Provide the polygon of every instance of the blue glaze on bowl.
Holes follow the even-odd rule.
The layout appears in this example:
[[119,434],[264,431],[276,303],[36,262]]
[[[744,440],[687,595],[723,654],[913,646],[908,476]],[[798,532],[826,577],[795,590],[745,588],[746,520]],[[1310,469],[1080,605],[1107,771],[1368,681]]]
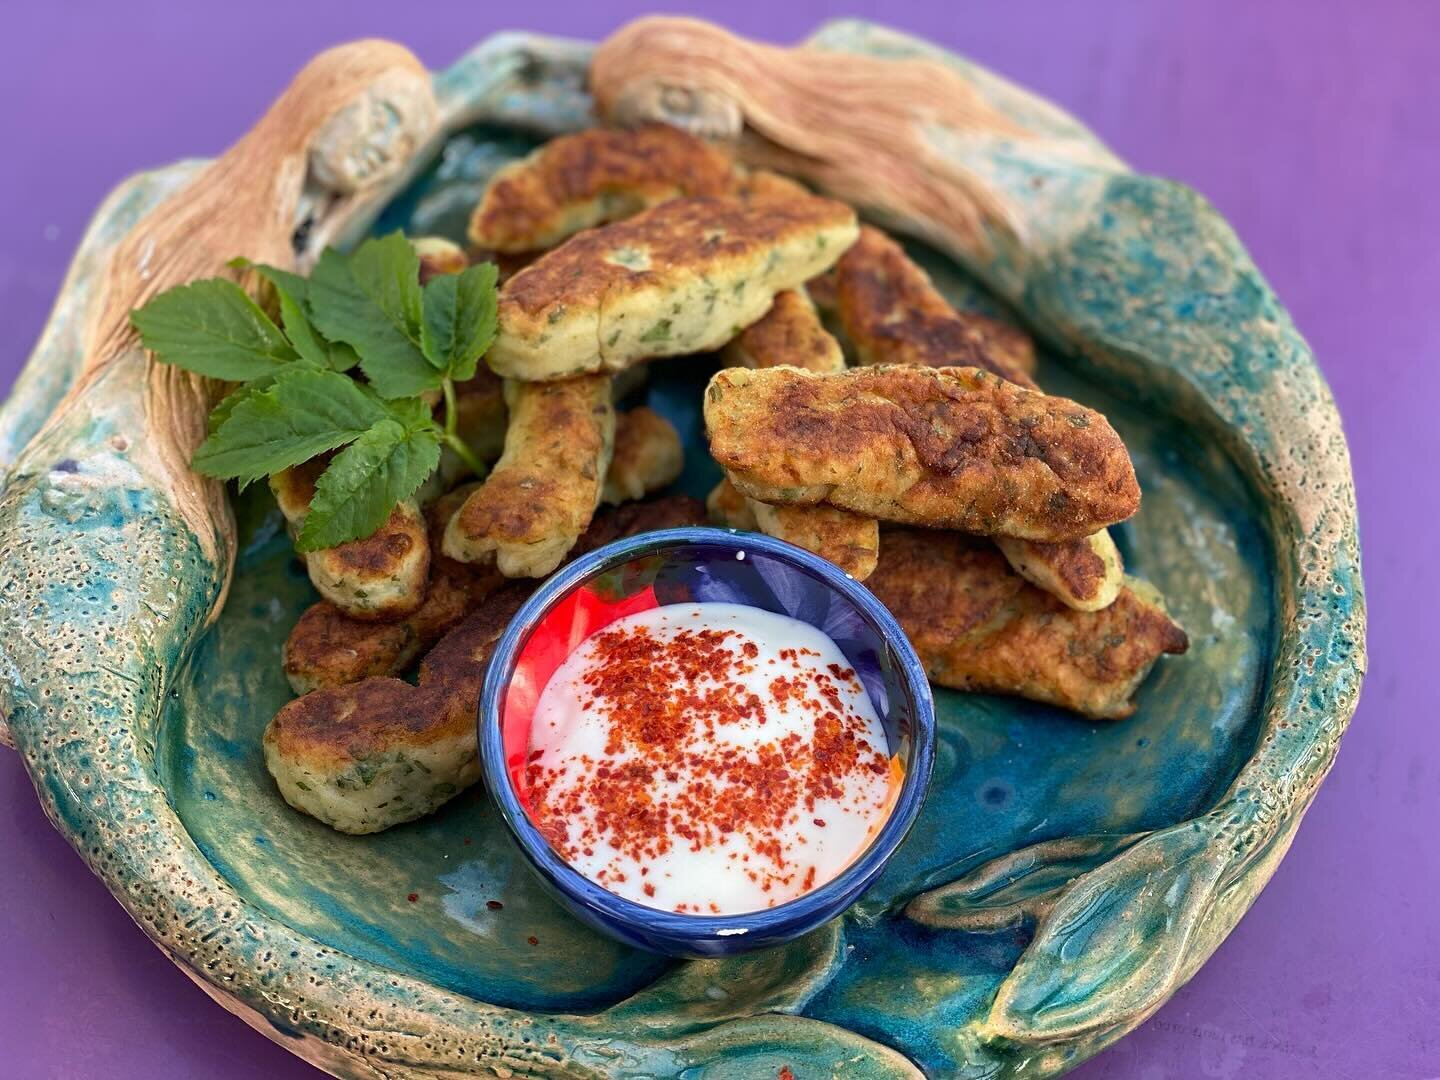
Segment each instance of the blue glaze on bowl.
[[[617,541],[582,557],[548,580],[522,607],[497,645],[484,683],[479,710],[479,742],[484,780],[529,864],[560,903],[585,923],[631,946],[674,956],[708,957],[732,955],[788,942],[821,926],[848,909],[879,876],[918,816],[930,779],[934,757],[935,721],[932,695],[920,661],[890,612],[866,589],[829,562],[788,543],[764,536],[707,528],[681,528],[647,533]],[[502,708],[514,671],[534,631],[555,606],[587,584],[621,599],[653,586],[658,603],[721,602],[744,604],[807,622],[830,636],[859,674],[884,725],[891,754],[899,754],[906,770],[895,806],[874,841],[841,874],[799,898],[770,909],[737,915],[699,916],[662,911],[619,897],[584,877],[561,858],[532,823],[510,781],[502,727]]]

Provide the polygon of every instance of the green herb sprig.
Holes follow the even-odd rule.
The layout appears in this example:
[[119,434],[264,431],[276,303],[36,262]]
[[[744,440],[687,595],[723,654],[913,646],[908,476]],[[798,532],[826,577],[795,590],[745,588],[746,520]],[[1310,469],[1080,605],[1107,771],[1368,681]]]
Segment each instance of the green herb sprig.
[[[300,551],[318,550],[370,535],[386,521],[394,507],[414,493],[438,465],[442,445],[451,449],[478,477],[485,469],[456,431],[455,383],[471,379],[496,333],[496,267],[488,262],[420,284],[418,255],[399,232],[363,243],[349,256],[327,249],[309,278],[239,258],[230,265],[262,275],[278,299],[280,326],[243,290],[229,279],[209,279],[171,289],[130,314],[143,343],[160,361],[209,377],[239,384],[212,410],[208,436],[193,455],[192,467],[203,475],[239,481],[240,487],[337,449],[321,476],[296,545]],[[437,394],[445,401],[444,425],[435,421],[429,401]],[[358,366],[363,382],[349,374]]]

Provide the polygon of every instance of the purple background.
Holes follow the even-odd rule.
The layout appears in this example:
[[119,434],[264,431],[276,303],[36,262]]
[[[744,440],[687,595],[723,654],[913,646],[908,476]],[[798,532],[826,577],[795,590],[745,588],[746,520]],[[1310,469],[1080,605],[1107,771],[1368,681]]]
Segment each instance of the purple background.
[[[998,4],[855,0],[848,9],[933,38],[1047,95],[1077,114],[1137,168],[1182,179],[1206,194],[1233,224],[1313,345],[1341,405],[1355,462],[1370,608],[1372,673],[1339,761],[1273,882],[1206,968],[1144,1027],[1075,1074],[1083,1079],[1440,1077],[1440,783],[1435,688],[1421,674],[1434,666],[1437,543],[1436,418],[1430,399],[1440,387],[1440,4],[1229,1],[1186,4],[1021,0]],[[514,26],[597,39],[647,4],[530,0],[518,5],[378,2],[50,3],[10,6],[0,27],[0,305],[0,389],[6,389],[34,340],[88,215],[111,186],[129,172],[187,155],[215,153],[246,128],[310,53],[344,39],[375,34],[403,41],[437,67],[493,31]],[[3,868],[0,872],[0,1076],[206,1078],[319,1076],[213,1005],[149,944],[41,815],[17,758],[0,748]],[[728,0],[695,8],[755,36],[794,41],[834,9],[813,0]]]

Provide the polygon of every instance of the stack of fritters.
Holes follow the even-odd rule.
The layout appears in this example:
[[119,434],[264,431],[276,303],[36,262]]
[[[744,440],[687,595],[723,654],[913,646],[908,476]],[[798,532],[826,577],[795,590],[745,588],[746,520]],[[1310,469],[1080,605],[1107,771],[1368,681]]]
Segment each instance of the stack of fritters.
[[[481,685],[492,648],[515,612],[538,583],[530,578],[507,582],[481,571],[475,578],[446,586],[456,603],[433,611],[421,626],[417,616],[406,630],[390,636],[384,624],[356,623],[330,612],[323,615],[329,634],[323,642],[304,631],[304,618],[287,644],[287,674],[301,666],[312,676],[314,689],[288,703],[269,724],[264,735],[264,758],[287,803],[346,833],[371,833],[427,815],[478,780],[476,720]],[[671,497],[628,505],[599,514],[575,547],[574,556],[634,533],[701,523],[705,511],[695,499]],[[431,647],[421,664],[417,685],[397,677],[424,647]],[[346,650],[369,658],[363,670],[335,658]],[[325,607],[322,603],[306,613],[309,619]]]
[[[1039,390],[1033,378],[1035,356],[1033,345],[1024,333],[984,316],[956,311],[894,240],[868,226],[835,269],[833,293],[836,317],[860,364],[912,364],[936,367],[969,366],[981,368],[1026,389]],[[1107,607],[1118,595],[1123,571],[1120,555],[1107,530],[1099,530],[1087,536],[1052,542],[999,533],[994,541],[1019,574],[1078,610],[1093,611]]]
[[[474,717],[482,674],[495,640],[537,580],[579,553],[628,533],[700,522],[705,510],[692,499],[637,501],[673,482],[684,466],[680,439],[669,423],[649,409],[615,410],[648,361],[720,350],[726,366],[712,377],[703,405],[712,454],[726,475],[707,500],[711,520],[780,537],[827,558],[870,586],[897,616],[937,684],[1020,695],[1102,719],[1129,715],[1134,691],[1161,653],[1184,651],[1186,640],[1151,587],[1126,577],[1105,527],[1135,514],[1141,494],[1123,442],[1100,413],[1038,390],[1033,342],[1015,326],[953,308],[895,241],[857,222],[853,210],[778,175],[737,166],[725,152],[667,126],[594,131],[559,138],[499,172],[470,220],[470,243],[503,262],[497,336],[480,373],[459,394],[460,431],[491,472],[463,486],[464,466],[448,456],[434,480],[372,537],[306,558],[322,600],[302,615],[285,646],[284,667],[299,697],[277,715],[265,733],[265,760],[289,803],[346,832],[371,832],[430,812],[476,779]],[[272,482],[292,528],[304,522],[317,462]],[[467,257],[451,243],[419,240],[423,276],[462,270]],[[399,679],[423,655],[415,685]]]

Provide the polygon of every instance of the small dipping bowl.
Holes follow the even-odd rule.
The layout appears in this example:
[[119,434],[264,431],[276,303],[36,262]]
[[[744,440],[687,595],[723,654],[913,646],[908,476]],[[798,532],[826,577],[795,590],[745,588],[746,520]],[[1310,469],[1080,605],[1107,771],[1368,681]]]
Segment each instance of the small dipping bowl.
[[[871,593],[832,564],[794,545],[761,535],[706,528],[683,528],[647,533],[617,541],[580,558],[546,581],[519,611],[495,648],[483,687],[479,713],[479,744],[485,780],[528,862],[557,900],[583,922],[631,946],[669,955],[699,957],[728,955],[788,942],[839,915],[875,880],[916,820],[932,773],[935,731],[933,699],[921,664],[895,619]],[[662,605],[706,602],[740,603],[807,622],[831,637],[855,670],[882,720],[890,754],[900,762],[904,773],[890,813],[866,847],[840,874],[798,897],[768,909],[733,915],[695,915],[663,911],[623,898],[590,880],[562,859],[531,820],[525,803],[524,774],[534,707],[554,671],[589,636],[618,618]]]

